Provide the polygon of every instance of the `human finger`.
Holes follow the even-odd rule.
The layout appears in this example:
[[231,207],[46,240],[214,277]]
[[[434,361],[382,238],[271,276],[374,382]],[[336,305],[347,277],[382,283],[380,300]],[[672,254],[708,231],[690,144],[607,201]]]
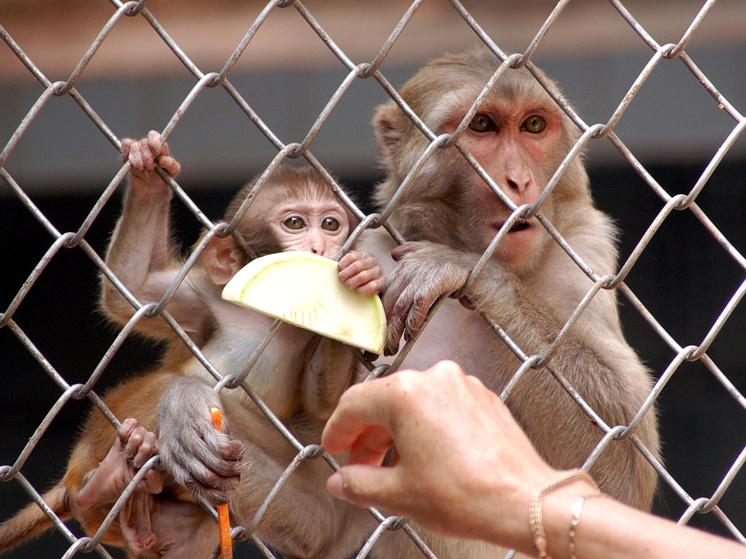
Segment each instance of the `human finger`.
[[366,440],[365,433],[368,432],[369,440],[385,438],[381,434],[388,429],[380,411],[382,386],[376,381],[356,385],[348,389],[342,396],[338,405],[324,427],[321,440],[322,446],[333,453],[341,453],[351,449],[361,437]]

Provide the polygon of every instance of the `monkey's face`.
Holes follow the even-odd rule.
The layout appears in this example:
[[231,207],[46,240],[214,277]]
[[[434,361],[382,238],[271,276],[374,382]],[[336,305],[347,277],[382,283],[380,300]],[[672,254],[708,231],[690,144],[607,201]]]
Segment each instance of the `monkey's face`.
[[[475,170],[456,146],[434,151],[400,195],[397,217],[406,237],[414,228],[417,237],[477,252],[485,249],[513,213],[507,204],[534,205],[571,147],[574,134],[567,126],[572,124],[535,78],[525,69],[506,71],[494,85],[458,140],[477,161],[499,190],[500,197]],[[455,132],[499,65],[497,58],[484,48],[457,55],[447,55],[422,69],[403,86],[400,92],[405,101],[435,135]],[[374,118],[377,141],[390,177],[377,188],[376,199],[381,206],[388,204],[431,142],[393,101],[379,107]],[[494,256],[520,274],[529,273],[541,259],[551,237],[536,219],[517,221],[497,246]],[[580,161],[575,159],[552,192],[542,203],[540,210],[550,221],[562,219],[568,203],[586,196],[587,180]],[[437,216],[430,227],[418,214]]]
[[[472,119],[461,138],[461,142],[477,160],[508,199],[518,206],[535,204],[561,160],[560,152],[562,121],[556,110],[542,104],[514,102],[508,103],[486,102]],[[511,211],[479,176],[465,164],[468,188],[463,189],[468,198],[463,207],[470,215],[474,245],[485,248],[510,217]],[[509,265],[518,265],[540,253],[548,235],[535,218],[516,222],[497,247],[496,257]],[[463,117],[462,113],[444,123],[443,131],[450,133],[456,130]],[[554,209],[551,195],[542,205],[541,211],[551,219]]]
[[335,258],[349,235],[349,221],[345,212],[341,205],[328,200],[314,200],[295,200],[290,203],[274,208],[268,223],[274,237],[278,240],[284,251],[307,251],[329,258]]

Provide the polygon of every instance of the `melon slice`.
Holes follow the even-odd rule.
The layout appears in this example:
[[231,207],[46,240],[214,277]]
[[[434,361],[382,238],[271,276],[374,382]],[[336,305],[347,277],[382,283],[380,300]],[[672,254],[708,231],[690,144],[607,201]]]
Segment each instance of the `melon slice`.
[[245,266],[231,279],[222,292],[223,299],[352,346],[378,354],[382,354],[386,333],[386,319],[379,295],[364,297],[349,289],[339,279],[337,262],[309,252],[293,251],[273,254],[255,259]]

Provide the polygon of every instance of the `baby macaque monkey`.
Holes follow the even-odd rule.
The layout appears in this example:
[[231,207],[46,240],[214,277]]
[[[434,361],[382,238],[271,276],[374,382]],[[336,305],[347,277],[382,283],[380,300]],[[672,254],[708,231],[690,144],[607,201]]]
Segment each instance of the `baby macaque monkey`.
[[[136,141],[124,139],[122,143],[122,159],[131,163],[131,182],[123,203],[123,212],[115,228],[106,257],[107,264],[136,298],[143,304],[160,302],[184,264],[170,232],[169,208],[172,191],[155,170],[156,164],[174,177],[181,169],[157,131],[151,131],[146,138]],[[337,257],[355,221],[354,217],[313,168],[280,166],[269,178],[237,226],[237,231],[258,256],[289,250],[304,250],[330,258]],[[250,259],[232,236],[212,239],[168,303],[166,310],[206,353],[219,371],[238,374],[274,320],[221,299],[222,288]],[[248,381],[280,418],[287,419],[297,407],[300,339],[313,336],[308,332],[283,324],[276,334],[274,346],[267,349],[277,360],[269,370],[258,367],[249,374]],[[381,292],[384,280],[376,259],[364,252],[350,251],[339,260],[340,278],[347,287],[365,296]],[[101,300],[102,309],[113,321],[124,324],[134,315],[134,309],[111,283],[104,279]],[[174,340],[174,332],[162,318],[141,320],[136,327],[139,332],[154,339]],[[253,180],[235,196],[225,213],[224,221],[231,222],[254,185]],[[168,354],[164,358],[165,367],[172,367],[178,359]],[[177,341],[172,352],[182,358],[184,345]],[[204,376],[205,370],[194,361],[191,366]]]
[[[171,342],[160,369],[117,386],[104,399],[116,417],[126,418],[117,434],[102,415],[94,411],[85,423],[63,479],[44,498],[62,519],[73,517],[93,536],[129,482],[148,459],[160,452],[165,471],[151,470],[131,495],[103,541],[126,548],[129,557],[207,557],[216,544],[217,526],[185,486],[213,502],[222,500],[210,487],[216,476],[203,466],[215,452],[239,468],[245,467],[240,428],[264,419],[241,388],[216,393],[212,388],[215,381],[195,358],[188,356],[163,318],[141,319],[136,330],[148,337]],[[106,256],[106,263],[141,304],[160,302],[184,265],[170,231],[169,209],[172,191],[156,170],[157,165],[174,177],[181,169],[158,133],[152,130],[145,139],[122,141],[122,161],[131,163],[130,184]],[[221,375],[240,374],[275,320],[221,299],[222,288],[250,259],[232,236],[215,237],[210,242],[164,308],[193,339]],[[281,166],[271,175],[236,228],[258,256],[281,251],[302,250],[335,259],[349,235],[356,219],[313,168]],[[342,344],[287,324],[282,324],[245,379],[282,421],[323,424],[344,389],[352,383],[358,362]],[[339,276],[346,286],[364,296],[380,293],[385,280],[375,258],[364,252],[350,251],[339,260]],[[0,526],[0,552],[51,526],[51,522],[34,503]],[[126,323],[136,311],[111,283],[104,279],[101,300],[102,310],[117,323]],[[212,427],[208,408],[215,405],[223,407],[227,434],[218,434]],[[253,187],[253,180],[234,197],[223,219],[230,222]],[[194,470],[204,476],[203,482],[194,480]],[[229,478],[232,484],[238,483],[238,475]]]
[[[136,141],[125,139],[122,143],[122,159],[131,163],[131,185],[125,195],[123,213],[115,228],[105,261],[140,302],[158,302],[170,286],[183,263],[171,238],[169,212],[172,191],[154,168],[156,164],[175,177],[181,166],[171,155],[167,144],[161,143],[159,132],[151,131],[146,138]],[[281,166],[270,176],[236,229],[259,256],[290,250],[304,250],[330,258],[336,257],[347,238],[355,219],[316,171],[309,167],[297,168]],[[202,345],[211,334],[221,307],[234,305],[220,301],[219,291],[249,259],[232,236],[213,239],[200,256],[199,265],[191,271],[171,300],[167,309],[180,325]],[[350,288],[365,296],[380,292],[383,285],[383,277],[375,259],[363,252],[351,251],[339,259],[340,279]],[[135,311],[111,283],[105,282],[101,302],[105,313],[116,322],[126,323]],[[140,323],[138,329],[150,337],[171,338],[173,330],[162,319]],[[255,184],[253,180],[237,194],[227,209],[224,220],[230,222]]]

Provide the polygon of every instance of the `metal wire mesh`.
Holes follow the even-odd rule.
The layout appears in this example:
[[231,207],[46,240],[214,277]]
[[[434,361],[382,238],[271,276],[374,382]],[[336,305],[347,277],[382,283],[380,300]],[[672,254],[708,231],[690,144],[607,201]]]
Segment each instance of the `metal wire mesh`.
[[[241,384],[298,453],[267,497],[250,526],[234,528],[234,538],[250,538],[265,557],[275,556],[253,532],[267,507],[302,461],[324,458],[334,467],[334,460],[315,445],[305,446],[288,431],[241,377],[223,377],[168,313],[167,301],[210,237],[226,233],[225,225],[211,221],[173,178],[168,181],[178,199],[209,233],[163,300],[158,305],[142,305],[114,275],[85,237],[130,170],[126,163],[101,192],[95,205],[76,231],[60,232],[38,208],[22,184],[5,167],[34,118],[51,108],[53,98],[68,96],[118,151],[122,145],[119,138],[75,87],[114,28],[127,18],[143,18],[193,77],[193,85],[161,133],[167,139],[191,108],[192,103],[208,89],[222,88],[276,150],[276,156],[268,164],[261,183],[275,167],[286,160],[303,158],[332,184],[336,184],[323,163],[313,156],[314,140],[351,85],[361,80],[376,81],[383,91],[398,102],[430,141],[429,152],[452,144],[452,136],[436,136],[406,105],[381,69],[388,53],[424,0],[413,1],[371,62],[354,62],[314,18],[312,11],[299,1],[278,0],[270,1],[253,22],[248,22],[246,34],[218,72],[204,73],[169,35],[155,13],[150,12],[146,1],[122,3],[112,0],[113,13],[67,80],[52,82],[7,31],[0,25],[2,39],[44,89],[0,152],[0,178],[52,239],[46,252],[0,316],[0,327],[9,329],[59,388],[60,396],[13,464],[0,467],[0,480],[19,484],[53,519],[57,529],[71,542],[66,557],[95,547],[101,557],[110,556],[98,543],[108,522],[94,538],[78,538],[46,508],[37,489],[25,479],[21,469],[56,416],[73,399],[89,398],[117,428],[120,424],[96,393],[96,385],[137,323],[145,316],[162,316],[220,385]],[[554,349],[599,289],[617,290],[676,355],[666,370],[661,372],[654,390],[629,426],[607,426],[591,407],[584,402],[558,371],[550,371],[605,434],[589,462],[613,439],[627,437],[643,414],[650,408],[684,362],[700,361],[740,407],[746,409],[746,400],[723,370],[706,353],[746,292],[746,281],[740,284],[700,344],[682,346],[624,283],[653,237],[670,216],[678,212],[690,212],[741,270],[746,269],[746,258],[721,233],[695,201],[746,125],[743,115],[717,89],[686,52],[687,45],[715,2],[706,1],[679,42],[660,45],[619,1],[610,0],[619,15],[649,49],[650,59],[606,122],[588,123],[574,112],[562,94],[536,72],[531,58],[570,0],[559,1],[525,51],[514,54],[505,53],[458,0],[450,0],[452,8],[472,30],[475,41],[482,42],[504,62],[496,74],[526,66],[582,132],[567,162],[590,142],[609,141],[662,202],[660,211],[614,276],[598,277],[542,217],[542,222],[594,284],[546,355],[527,355],[494,323],[493,328],[524,362],[506,389],[506,393],[526,369],[549,363]],[[62,250],[81,250],[137,310],[84,384],[70,384],[36,347],[35,340],[14,321],[14,316],[49,265]],[[614,132],[646,80],[659,66],[681,62],[712,98],[712,102],[732,118],[732,129],[690,192],[671,196],[644,167]],[[285,144],[255,110],[244,94],[230,82],[231,71],[269,15],[281,11],[296,11],[348,72],[305,136]],[[746,544],[746,539],[719,504],[746,460],[744,447],[711,496],[691,497],[663,465],[647,454],[662,479],[687,507],[679,522],[687,523],[695,514],[712,514],[737,540]],[[405,529],[421,548],[425,557],[433,556],[414,531],[398,518],[387,518],[374,511],[381,525],[360,551],[359,558],[375,549],[375,541],[383,530]],[[367,215],[348,200],[344,200],[361,221],[354,239],[366,228],[380,226],[394,206],[395,200],[378,214]],[[563,172],[561,166],[534,207],[516,207],[506,198],[515,219],[534,215]],[[124,497],[113,507],[109,523],[124,503]],[[387,370],[366,364],[374,376]],[[130,484],[130,493],[145,471]],[[395,370],[408,348],[392,366]],[[0,225],[0,235],[11,234]],[[154,459],[144,471],[158,463]],[[394,237],[399,234],[387,225]]]

